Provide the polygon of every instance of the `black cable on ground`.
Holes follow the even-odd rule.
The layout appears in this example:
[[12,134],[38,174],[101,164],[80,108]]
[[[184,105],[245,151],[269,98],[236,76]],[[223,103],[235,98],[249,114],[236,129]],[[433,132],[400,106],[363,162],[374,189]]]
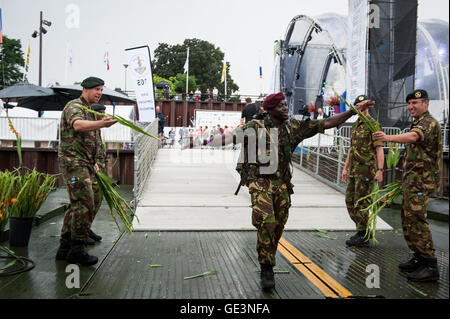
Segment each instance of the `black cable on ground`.
[[[15,275],[26,272],[31,270],[35,267],[35,263],[30,259],[25,257],[20,257],[15,255],[8,249],[2,246],[0,246],[0,250],[6,253],[6,255],[0,255],[0,258],[9,259],[16,259],[16,263],[18,262],[22,264],[18,269],[12,265],[4,270],[0,272],[0,277],[5,277]],[[8,271],[9,268],[13,268],[13,270]]]

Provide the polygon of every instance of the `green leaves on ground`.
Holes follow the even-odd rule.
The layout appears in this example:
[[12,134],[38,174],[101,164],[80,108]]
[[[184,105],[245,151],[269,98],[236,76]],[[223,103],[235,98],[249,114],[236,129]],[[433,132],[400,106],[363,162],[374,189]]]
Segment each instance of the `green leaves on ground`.
[[196,275],[185,277],[184,276],[184,280],[185,280],[201,277],[213,274],[215,274],[219,271],[215,270],[210,270],[212,271],[209,271]]

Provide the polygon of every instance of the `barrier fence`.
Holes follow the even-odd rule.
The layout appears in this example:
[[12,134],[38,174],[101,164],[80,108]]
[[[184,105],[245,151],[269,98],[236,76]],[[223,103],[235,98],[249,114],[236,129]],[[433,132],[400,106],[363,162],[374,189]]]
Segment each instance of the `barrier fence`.
[[[155,139],[142,134],[134,134],[133,130],[134,146],[134,208],[137,207],[139,200],[151,171],[151,165],[156,156],[158,149],[158,141]],[[158,121],[154,121],[143,130],[154,136],[158,135]]]

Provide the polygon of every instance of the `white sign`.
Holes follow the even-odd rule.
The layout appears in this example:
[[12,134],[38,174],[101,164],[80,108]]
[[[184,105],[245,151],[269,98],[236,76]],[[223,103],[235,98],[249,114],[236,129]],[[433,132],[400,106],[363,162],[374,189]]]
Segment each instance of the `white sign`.
[[368,0],[349,0],[348,30],[347,49],[346,78],[346,99],[349,103],[353,103],[357,96],[361,94],[366,94],[366,43],[368,28]]
[[195,109],[195,126],[198,127],[202,126],[203,127],[207,126],[210,128],[219,125],[223,128],[226,124],[226,126],[235,128],[240,124],[241,112],[231,111],[218,111]]
[[150,50],[148,46],[126,49],[128,56],[129,69],[132,77],[136,94],[136,99],[139,112],[139,122],[151,122],[155,120],[155,98],[150,58]]

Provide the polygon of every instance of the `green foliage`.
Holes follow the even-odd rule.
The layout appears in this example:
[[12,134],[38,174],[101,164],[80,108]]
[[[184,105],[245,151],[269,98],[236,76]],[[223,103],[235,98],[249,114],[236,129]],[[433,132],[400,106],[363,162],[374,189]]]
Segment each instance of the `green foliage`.
[[[189,47],[189,76],[193,75],[196,79],[196,83],[202,92],[205,92],[208,87],[211,91],[214,86],[218,88],[219,92],[224,92],[224,83],[220,84],[224,57],[224,53],[213,44],[206,41],[193,38],[195,39],[185,39],[183,44],[171,45],[164,43],[160,43],[154,53],[154,59],[152,62],[154,73],[162,77],[167,78],[176,77],[179,73],[184,72],[184,66],[186,61],[187,51],[187,47]],[[230,63],[227,62],[227,94],[236,91],[240,89],[234,82],[229,73],[230,67]],[[196,86],[191,86],[189,82],[189,90],[195,91]],[[183,90],[176,92],[185,92],[185,85]]]
[[[179,73],[174,76],[175,77],[170,77],[170,79],[174,85],[174,91],[178,93],[185,93],[186,89],[186,80],[187,74],[183,74]],[[199,86],[198,85],[195,76],[190,75],[188,81],[188,85],[189,91],[195,91],[195,88]]]
[[1,60],[0,67],[0,84],[4,86],[9,86],[21,81],[23,78],[23,74],[22,70],[25,62],[24,57],[22,50],[22,46],[20,40],[16,39],[10,39],[3,35],[3,42],[4,43],[0,44],[1,48],[1,52],[0,56]]

